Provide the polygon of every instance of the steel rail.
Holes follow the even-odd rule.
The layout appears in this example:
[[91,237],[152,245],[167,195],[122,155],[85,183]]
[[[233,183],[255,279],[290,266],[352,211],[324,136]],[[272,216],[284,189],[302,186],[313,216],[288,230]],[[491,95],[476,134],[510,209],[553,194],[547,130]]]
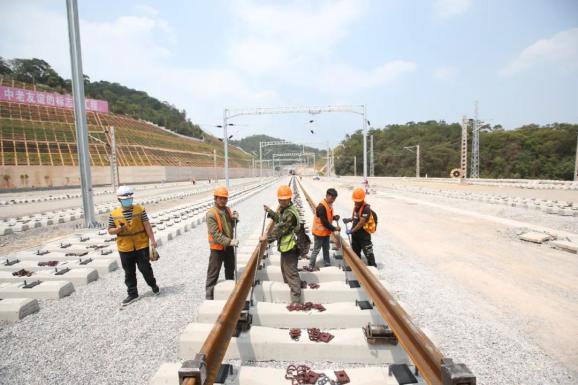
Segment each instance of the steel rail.
[[[442,377],[442,366],[444,358],[443,354],[433,343],[413,322],[410,317],[376,277],[370,272],[365,264],[354,252],[348,242],[339,235],[333,234],[334,239],[343,246],[343,259],[351,269],[356,278],[365,290],[383,318],[395,335],[423,377],[429,385],[440,385],[444,384]],[[296,179],[303,193],[311,208],[315,212],[316,205],[299,180]]]
[[[257,245],[245,267],[245,269],[224,306],[222,311],[202,346],[199,353],[204,356],[203,363],[206,369],[206,380],[202,383],[195,377],[185,377],[180,385],[213,385],[218,374],[225,354],[228,348],[231,339],[235,331],[241,312],[245,306],[245,302],[252,287],[257,267],[267,247],[267,241],[261,241]],[[267,235],[273,227],[273,221],[269,220],[266,230]]]

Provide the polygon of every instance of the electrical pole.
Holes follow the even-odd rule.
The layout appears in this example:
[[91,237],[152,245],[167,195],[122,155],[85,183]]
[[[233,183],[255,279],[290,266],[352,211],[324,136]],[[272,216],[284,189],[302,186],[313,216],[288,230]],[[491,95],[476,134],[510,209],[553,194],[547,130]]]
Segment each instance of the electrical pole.
[[475,101],[474,116],[472,128],[472,146],[471,165],[470,178],[479,178],[479,134],[481,123],[478,118],[478,101]]
[[224,178],[225,176],[226,187],[229,188],[229,180],[228,157],[228,134],[227,130],[228,126],[228,110],[224,108],[223,119],[223,125],[224,135],[223,139],[224,145]]
[[461,178],[467,178],[467,157],[468,127],[469,123],[467,117],[463,115],[462,122],[461,145],[461,159],[460,166],[462,174]]
[[376,176],[374,174],[374,144],[373,140],[374,136],[372,134],[370,137],[370,176],[372,177]]
[[263,163],[262,156],[262,142],[259,142],[259,156],[260,170],[259,175],[261,179],[263,176],[262,174],[263,170],[262,161]]
[[420,178],[420,144],[416,145],[416,178]]
[[576,155],[575,163],[574,180],[574,181],[578,181],[578,136],[577,138]]
[[367,181],[367,130],[366,105],[363,105],[363,123],[362,127],[363,133],[363,173],[364,181]]
[[89,228],[97,226],[94,207],[90,163],[88,141],[88,132],[85,105],[84,80],[83,76],[81,50],[78,15],[78,8],[76,0],[66,0],[67,9],[68,27],[70,48],[72,89],[74,104],[74,111],[77,140],[77,147],[79,164],[82,195],[82,199],[84,214],[84,225]]
[[356,172],[357,168],[356,161],[356,156],[354,156],[353,159],[354,163],[353,161],[353,168],[355,178],[357,176]]

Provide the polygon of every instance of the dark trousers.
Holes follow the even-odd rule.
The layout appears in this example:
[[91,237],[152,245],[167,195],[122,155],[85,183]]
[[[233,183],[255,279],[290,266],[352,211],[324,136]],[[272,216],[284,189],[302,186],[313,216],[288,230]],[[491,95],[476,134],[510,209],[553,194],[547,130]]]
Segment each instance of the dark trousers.
[[234,278],[235,263],[234,258],[234,247],[227,247],[223,250],[210,250],[210,257],[207,271],[206,286],[206,299],[210,300],[214,299],[214,288],[217,284],[221,268],[224,263],[225,269],[225,280],[233,280]]
[[367,260],[367,264],[370,266],[377,266],[375,260],[371,238],[365,237],[357,237],[354,235],[352,235],[352,241],[351,246],[354,252],[361,258],[362,250]]
[[125,273],[125,283],[127,288],[128,295],[134,296],[138,296],[136,269],[137,265],[146,282],[151,288],[156,287],[156,281],[149,258],[149,248],[147,247],[142,249],[130,252],[119,252],[123,269]]
[[314,245],[313,250],[311,254],[309,263],[310,267],[315,267],[316,263],[317,256],[320,250],[323,249],[323,258],[325,267],[330,265],[330,258],[329,254],[330,248],[330,236],[325,236],[321,237],[314,234]]
[[299,255],[298,250],[299,249],[295,248],[289,251],[281,253],[281,270],[284,282],[289,285],[290,291],[290,297],[291,303],[301,303],[301,281],[298,270],[298,263]]

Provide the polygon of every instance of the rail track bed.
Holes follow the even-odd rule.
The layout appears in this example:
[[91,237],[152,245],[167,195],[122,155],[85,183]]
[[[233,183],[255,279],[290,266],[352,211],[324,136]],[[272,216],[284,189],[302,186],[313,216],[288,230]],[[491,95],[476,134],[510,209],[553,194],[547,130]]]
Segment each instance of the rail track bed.
[[[315,269],[308,269],[308,260],[299,260],[299,267],[302,284],[302,304],[290,304],[289,287],[283,281],[280,265],[280,252],[258,240],[263,230],[256,229],[251,236],[242,240],[237,252],[238,281],[220,281],[215,290],[215,299],[206,301],[199,306],[197,319],[186,327],[178,340],[178,356],[181,361],[162,364],[150,380],[150,385],[171,384],[201,385],[220,384],[381,384],[422,384],[467,385],[476,383],[476,378],[464,364],[458,364],[442,354],[430,340],[411,320],[409,316],[385,288],[388,283],[379,281],[377,269],[368,266],[354,254],[346,240],[339,235],[332,237],[331,266],[325,268],[320,255]],[[294,193],[294,201],[308,230],[312,222],[315,203],[294,177],[290,182]],[[271,231],[272,223],[267,219],[265,232]]]

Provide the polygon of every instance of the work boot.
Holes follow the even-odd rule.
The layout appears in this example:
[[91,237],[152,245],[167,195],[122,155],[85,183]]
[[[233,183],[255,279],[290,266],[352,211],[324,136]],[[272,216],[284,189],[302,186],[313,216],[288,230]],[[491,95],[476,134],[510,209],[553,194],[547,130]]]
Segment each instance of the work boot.
[[158,295],[160,292],[160,288],[157,286],[156,286],[152,288],[152,291],[154,295]]
[[138,295],[128,295],[122,302],[122,306],[126,306],[138,299]]

